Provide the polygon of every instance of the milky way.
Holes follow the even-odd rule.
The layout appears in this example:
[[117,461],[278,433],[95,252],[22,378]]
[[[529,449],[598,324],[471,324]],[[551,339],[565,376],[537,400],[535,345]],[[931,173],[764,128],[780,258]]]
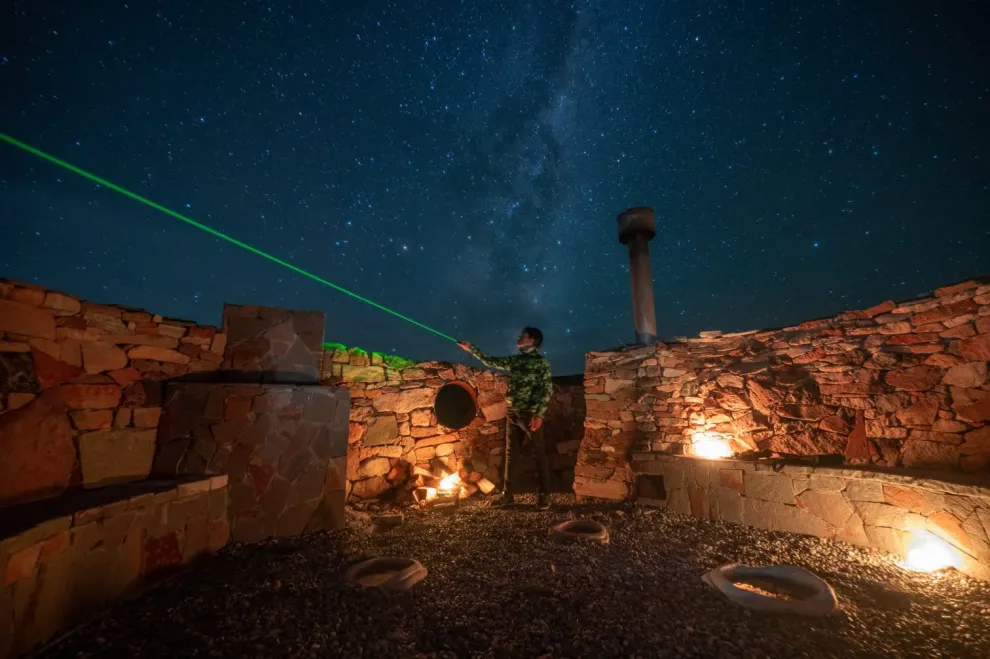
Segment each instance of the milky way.
[[[581,371],[584,351],[610,348],[633,339],[626,254],[615,236],[615,214],[630,206],[652,205],[658,214],[658,236],[651,245],[659,330],[664,337],[780,326],[894,298],[901,299],[990,270],[990,5],[984,2],[608,2],[209,2],[12,2],[0,9],[0,130],[436,328],[498,353],[510,351],[518,327],[534,323],[546,332],[546,350],[558,374]],[[21,152],[0,144],[0,276],[35,282],[97,301],[143,307],[167,315],[216,324],[224,301],[323,310],[328,314],[327,339],[421,359],[463,359],[450,343]]]

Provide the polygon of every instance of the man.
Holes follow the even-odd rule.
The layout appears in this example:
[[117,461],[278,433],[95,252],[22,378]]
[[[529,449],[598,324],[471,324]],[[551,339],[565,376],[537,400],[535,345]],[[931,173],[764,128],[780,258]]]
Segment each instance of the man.
[[516,482],[515,459],[524,441],[530,441],[537,463],[539,475],[539,491],[538,508],[544,510],[550,508],[550,483],[548,458],[546,454],[542,428],[552,392],[551,368],[549,362],[538,351],[543,339],[542,331],[534,327],[525,327],[515,342],[521,354],[504,357],[491,357],[468,342],[457,342],[459,346],[487,366],[510,371],[510,378],[507,399],[509,410],[506,426],[506,437],[503,494],[492,503],[493,507],[511,505],[514,501],[514,486]]

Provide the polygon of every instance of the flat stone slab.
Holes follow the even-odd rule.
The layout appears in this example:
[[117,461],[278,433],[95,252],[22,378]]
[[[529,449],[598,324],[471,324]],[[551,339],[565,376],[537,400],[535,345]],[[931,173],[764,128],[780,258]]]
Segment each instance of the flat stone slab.
[[100,430],[84,433],[78,438],[83,485],[87,487],[99,487],[111,484],[146,479],[150,473],[156,446],[156,429],[146,429],[119,428]]

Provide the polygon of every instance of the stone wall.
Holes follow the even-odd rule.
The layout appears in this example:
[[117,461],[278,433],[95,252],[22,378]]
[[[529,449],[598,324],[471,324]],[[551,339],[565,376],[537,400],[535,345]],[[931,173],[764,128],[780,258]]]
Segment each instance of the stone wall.
[[229,518],[234,541],[253,542],[266,537],[297,535],[304,532],[343,527],[345,475],[347,466],[349,400],[346,388],[277,384],[250,384],[174,382],[167,385],[154,473],[163,476],[222,473],[229,477]]
[[52,496],[74,483],[93,486],[148,477],[160,412],[163,380],[216,369],[221,364],[227,337],[215,328],[167,318],[138,309],[90,303],[68,295],[29,284],[0,279],[0,455],[0,506]]
[[319,382],[326,316],[323,312],[290,310],[254,305],[234,305],[226,304],[223,313],[223,328],[228,340],[221,367],[227,380],[236,380],[242,382],[283,382],[313,384]]
[[695,437],[721,438],[735,451],[765,451],[782,456],[824,456],[848,464],[990,473],[990,387],[987,380],[987,362],[990,358],[990,284],[972,280],[940,289],[930,297],[905,303],[885,302],[872,308],[782,329],[731,334],[704,333],[700,338],[587,355],[585,383],[587,410],[584,436],[576,470],[575,493],[617,499],[627,497],[635,464],[659,454],[688,453]]
[[[570,492],[573,487],[575,466],[584,430],[585,412],[584,386],[581,376],[565,376],[554,378],[553,393],[545,420],[544,431],[547,449],[550,459],[551,476],[555,490]],[[536,482],[536,471],[535,460],[528,456],[523,460],[521,474],[535,486]]]
[[[349,499],[354,503],[408,496],[418,468],[428,471],[438,464],[451,473],[458,472],[464,480],[475,483],[483,478],[498,486],[502,481],[507,380],[506,375],[460,365],[437,362],[412,363],[358,350],[339,347],[325,351],[323,362],[323,382],[347,387],[352,395],[347,477]],[[554,478],[559,488],[570,489],[583,420],[581,384],[565,383],[557,386],[547,417],[547,446]],[[468,388],[476,400],[478,414],[468,426],[457,429],[444,426],[438,421],[434,403],[439,390],[452,384]],[[527,455],[521,460],[520,473],[524,480],[535,482],[535,461]]]
[[83,492],[74,497],[25,504],[5,515],[0,531],[0,659],[17,656],[52,638],[55,634],[89,618],[105,606],[137,589],[146,581],[209,552],[215,552],[227,543],[226,500],[226,476],[180,482],[158,483],[148,481]]
[[772,464],[724,460],[712,460],[656,454],[651,460],[635,463],[635,495],[643,503],[702,518],[833,539],[882,550],[903,557],[921,532],[928,532],[954,547],[955,567],[975,578],[990,579],[990,485],[977,479],[915,474],[903,469],[896,473],[859,468],[849,469]]

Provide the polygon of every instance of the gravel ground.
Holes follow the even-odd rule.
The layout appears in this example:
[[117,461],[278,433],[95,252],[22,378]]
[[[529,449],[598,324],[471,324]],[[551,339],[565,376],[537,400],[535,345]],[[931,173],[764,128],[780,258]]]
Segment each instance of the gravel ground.
[[[367,515],[357,513],[346,531],[230,547],[140,598],[122,604],[39,654],[43,657],[399,657],[406,659],[433,657],[773,657],[990,657],[990,586],[951,571],[937,576],[904,572],[889,558],[847,545],[717,523],[631,506],[578,505],[571,496],[555,496],[555,507],[546,513],[522,506],[509,510],[490,509],[485,502],[469,502],[452,514],[407,511],[401,526],[378,532]],[[758,565],[788,563],[806,567],[833,585],[843,610],[830,618],[806,619],[760,615],[733,605],[699,578],[706,570],[730,562]],[[430,574],[410,591],[394,594],[348,588],[341,580],[347,565],[380,554],[420,559]],[[612,541],[606,546],[559,546],[548,541],[548,530],[555,522],[586,516],[608,525]]]

